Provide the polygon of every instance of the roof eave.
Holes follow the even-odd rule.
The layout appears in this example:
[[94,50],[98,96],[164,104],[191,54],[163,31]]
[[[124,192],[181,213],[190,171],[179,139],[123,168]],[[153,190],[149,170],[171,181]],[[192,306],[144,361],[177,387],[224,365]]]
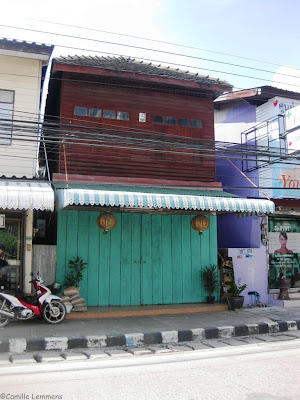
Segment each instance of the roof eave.
[[153,75],[142,74],[131,72],[115,71],[97,67],[74,65],[59,63],[54,60],[52,73],[59,72],[65,72],[94,75],[108,77],[116,77],[126,79],[133,79],[137,81],[144,82],[149,82],[163,85],[165,84],[193,89],[200,89],[209,91],[214,93],[214,97],[218,96],[226,91],[231,91],[233,87],[229,84],[216,81],[216,83],[209,83],[192,81],[188,80],[165,77],[161,77]]
[[256,99],[265,102],[277,96],[282,97],[296,99],[300,99],[300,93],[286,90],[271,86],[260,86],[262,87],[253,88],[224,94],[219,97],[215,100],[216,104],[234,102],[238,101],[242,99],[251,101]]
[[2,38],[0,41],[0,51],[9,55],[17,55],[22,57],[30,58],[34,58],[44,60],[48,60],[52,53],[54,49],[53,45],[40,44],[33,42],[20,41],[13,39]]

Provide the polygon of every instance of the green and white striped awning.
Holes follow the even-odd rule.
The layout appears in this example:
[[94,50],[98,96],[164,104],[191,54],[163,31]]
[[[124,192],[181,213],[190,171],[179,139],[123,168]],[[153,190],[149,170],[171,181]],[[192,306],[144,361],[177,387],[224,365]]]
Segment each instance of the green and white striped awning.
[[187,190],[185,195],[185,190],[178,191],[170,190],[171,193],[160,193],[158,189],[153,188],[152,190],[145,191],[141,188],[133,190],[118,190],[102,189],[100,185],[100,189],[76,188],[70,188],[56,189],[56,203],[59,209],[71,206],[105,206],[148,209],[163,209],[186,210],[220,212],[233,212],[255,214],[266,214],[275,212],[275,206],[273,202],[268,200],[240,198],[222,191],[200,191]]

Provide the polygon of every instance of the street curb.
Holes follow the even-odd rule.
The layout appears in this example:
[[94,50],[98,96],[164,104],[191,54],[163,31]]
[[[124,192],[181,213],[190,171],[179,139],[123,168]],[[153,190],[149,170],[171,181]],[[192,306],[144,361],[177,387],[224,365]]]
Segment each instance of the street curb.
[[96,349],[114,347],[131,347],[146,346],[158,344],[175,343],[193,341],[199,341],[215,339],[226,339],[234,337],[247,336],[300,330],[300,319],[297,320],[281,321],[266,323],[263,322],[255,324],[244,324],[232,326],[212,327],[193,329],[167,331],[159,332],[137,333],[109,335],[98,335],[79,337],[56,337],[34,338],[24,339],[26,338],[19,338],[0,340],[0,353],[24,354],[25,352],[44,351],[59,351],[72,350],[77,348],[84,349]]

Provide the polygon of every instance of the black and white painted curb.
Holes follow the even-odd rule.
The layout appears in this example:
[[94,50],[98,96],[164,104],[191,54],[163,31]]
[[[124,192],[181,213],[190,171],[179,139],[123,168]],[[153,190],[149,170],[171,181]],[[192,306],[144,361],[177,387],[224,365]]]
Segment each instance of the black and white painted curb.
[[144,333],[135,333],[111,335],[98,335],[79,337],[56,337],[34,338],[27,339],[23,338],[0,340],[0,353],[8,353],[21,354],[27,352],[54,350],[58,351],[62,351],[74,349],[89,349],[113,347],[133,347],[193,341],[199,341],[211,339],[224,339],[243,336],[274,333],[300,330],[300,319],[298,320],[284,321],[280,321],[268,323],[246,324],[232,326],[212,327],[194,329]]

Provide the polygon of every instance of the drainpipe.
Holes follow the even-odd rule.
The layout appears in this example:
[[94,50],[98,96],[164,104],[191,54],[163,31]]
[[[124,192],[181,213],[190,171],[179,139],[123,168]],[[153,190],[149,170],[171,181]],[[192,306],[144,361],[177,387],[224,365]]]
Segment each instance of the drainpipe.
[[25,225],[25,237],[24,260],[24,293],[29,294],[30,294],[32,289],[31,285],[32,284],[28,282],[31,280],[32,264],[32,246],[33,224],[33,210],[27,210],[26,212]]

